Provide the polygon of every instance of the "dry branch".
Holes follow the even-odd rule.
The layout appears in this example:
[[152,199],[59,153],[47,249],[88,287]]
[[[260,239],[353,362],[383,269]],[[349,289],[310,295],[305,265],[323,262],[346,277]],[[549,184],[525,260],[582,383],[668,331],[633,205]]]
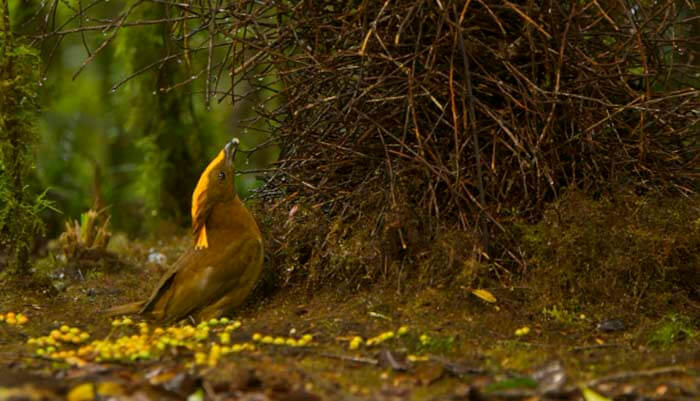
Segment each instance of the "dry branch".
[[[214,95],[238,101],[233,86],[243,83],[254,89],[245,94],[260,104],[251,127],[261,118],[269,121],[270,137],[284,150],[260,195],[299,194],[331,216],[341,216],[349,221],[375,209],[377,224],[396,231],[404,248],[412,246],[405,232],[406,215],[417,211],[425,233],[432,233],[447,223],[483,233],[482,251],[491,232],[513,216],[537,219],[545,203],[554,199],[567,187],[580,187],[591,193],[603,193],[615,185],[625,185],[639,191],[667,191],[685,194],[698,189],[698,131],[700,127],[700,68],[697,53],[700,42],[693,2],[663,0],[655,2],[505,1],[288,1],[266,0],[172,2],[144,0],[136,6],[167,8],[169,18],[131,21],[127,12],[110,18],[90,16],[98,11],[99,0],[79,9],[67,22],[54,20],[56,3],[45,10],[47,25],[37,39],[113,30],[105,43],[121,30],[162,23],[180,47],[178,54],[163,54],[159,62],[146,66],[113,87],[158,65],[192,58],[206,79],[170,83],[169,90],[188,84],[203,84],[207,100]],[[487,250],[491,260],[517,259],[517,254],[503,242]],[[226,72],[230,72],[230,88],[216,90],[225,83]],[[400,217],[389,226],[389,215]]]

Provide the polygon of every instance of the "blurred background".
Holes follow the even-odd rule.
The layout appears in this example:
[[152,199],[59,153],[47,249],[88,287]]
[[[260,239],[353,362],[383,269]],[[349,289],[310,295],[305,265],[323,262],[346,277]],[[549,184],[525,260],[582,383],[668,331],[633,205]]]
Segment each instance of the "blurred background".
[[[153,25],[123,30],[96,55],[96,50],[113,31],[99,33],[91,32],[54,37],[41,42],[42,69],[38,74],[40,107],[36,166],[29,183],[36,193],[48,188],[47,197],[58,211],[45,209],[43,219],[47,225],[47,238],[55,237],[63,228],[63,220],[76,217],[89,208],[109,208],[113,228],[135,234],[156,233],[164,225],[188,225],[191,194],[200,173],[231,137],[239,136],[243,149],[251,148],[267,140],[271,122],[253,120],[256,95],[244,79],[234,85],[235,96],[222,96],[232,85],[229,73],[221,74],[222,82],[217,82],[208,105],[204,98],[204,77],[196,75],[202,68],[202,58],[181,54],[173,64],[164,64],[139,72],[169,55],[180,52],[173,40],[177,33],[164,31],[165,25]],[[36,37],[42,33],[36,14],[39,8],[35,2],[11,0],[9,4],[15,32]],[[237,163],[240,170],[252,170],[268,164],[277,158],[278,149],[268,148],[250,155],[240,154]],[[96,2],[84,24],[95,25],[95,16],[114,17],[125,7],[123,1]],[[238,192],[244,197],[259,184],[254,174],[241,174],[237,181]],[[165,18],[163,8],[143,7],[132,14],[132,20]],[[69,21],[76,9],[56,6],[53,17],[56,21]],[[184,81],[190,84],[171,90],[172,86]]]

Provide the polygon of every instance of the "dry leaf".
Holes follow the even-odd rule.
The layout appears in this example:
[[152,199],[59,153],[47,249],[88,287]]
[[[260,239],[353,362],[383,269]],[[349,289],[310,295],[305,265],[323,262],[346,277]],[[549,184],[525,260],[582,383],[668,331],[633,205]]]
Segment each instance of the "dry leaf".
[[472,294],[485,301],[491,303],[495,303],[498,301],[497,300],[494,295],[490,292],[484,289],[476,289],[471,291]]

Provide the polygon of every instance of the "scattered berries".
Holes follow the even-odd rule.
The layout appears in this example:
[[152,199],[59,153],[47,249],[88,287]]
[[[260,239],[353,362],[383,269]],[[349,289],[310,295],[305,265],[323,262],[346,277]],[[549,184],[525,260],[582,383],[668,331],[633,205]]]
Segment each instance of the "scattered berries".
[[25,325],[28,321],[28,317],[22,313],[8,312],[5,314],[0,314],[0,323],[4,322],[5,324],[10,325]]

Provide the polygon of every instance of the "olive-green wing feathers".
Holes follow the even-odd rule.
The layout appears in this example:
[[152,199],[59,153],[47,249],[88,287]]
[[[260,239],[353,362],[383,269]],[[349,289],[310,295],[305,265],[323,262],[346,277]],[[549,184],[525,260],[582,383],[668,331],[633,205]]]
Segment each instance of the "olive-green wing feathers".
[[[162,318],[166,321],[176,321],[194,313],[221,298],[238,287],[247,295],[246,286],[257,279],[262,263],[262,243],[256,238],[247,236],[232,242],[224,251],[216,253],[211,249],[193,250],[186,254],[198,253],[202,255],[194,260],[181,260],[164,276],[156,290],[143,309],[144,312],[152,312],[160,314],[162,306]],[[180,271],[180,266],[186,266],[186,270]],[[257,268],[251,268],[254,264],[258,264]],[[159,306],[153,309],[155,305]]]

